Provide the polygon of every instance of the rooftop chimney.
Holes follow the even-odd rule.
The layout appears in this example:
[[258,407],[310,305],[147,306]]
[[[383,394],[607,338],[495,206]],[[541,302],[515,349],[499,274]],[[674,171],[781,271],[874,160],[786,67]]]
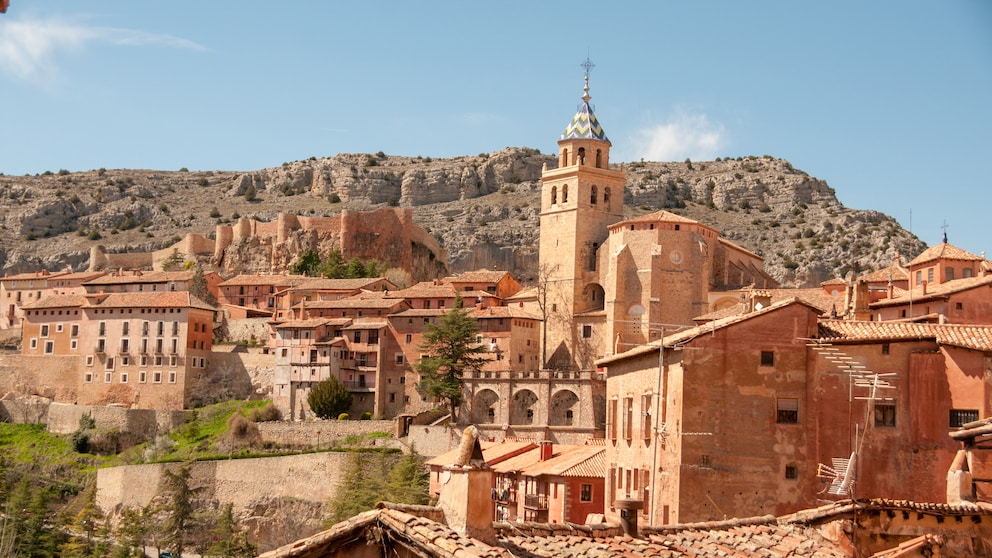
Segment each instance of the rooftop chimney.
[[638,516],[639,510],[643,509],[644,505],[643,501],[635,499],[617,499],[615,505],[620,511],[620,523],[625,535],[638,539]]
[[488,496],[493,486],[493,473],[484,460],[478,439],[479,431],[473,424],[464,430],[455,463],[444,467],[441,478],[441,486],[437,506],[444,511],[445,522],[451,529],[493,545],[496,541],[495,532],[492,527],[493,517],[493,505]]
[[549,460],[553,455],[553,443],[550,441],[541,441],[539,444],[540,457],[539,460],[543,462]]

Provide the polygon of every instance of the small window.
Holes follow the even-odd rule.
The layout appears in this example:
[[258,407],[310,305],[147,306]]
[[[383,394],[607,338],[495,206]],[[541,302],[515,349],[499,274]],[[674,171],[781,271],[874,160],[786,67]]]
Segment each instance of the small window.
[[77,324],[72,324],[70,328],[70,336],[73,337],[78,337],[79,333],[79,325]]
[[583,325],[582,332],[582,337],[587,339],[592,337],[592,326],[590,325]]
[[105,369],[108,370],[114,370],[115,366],[115,361],[114,357],[108,357],[105,364]]
[[157,371],[153,373],[153,383],[161,383],[162,379],[162,377],[161,372]]
[[406,334],[405,337],[405,342],[407,343],[411,343],[412,341],[412,334]]
[[395,402],[395,393],[389,393],[389,401],[391,402]]
[[42,338],[46,338],[49,336],[50,330],[50,326],[47,324],[41,326],[40,331],[40,335]]
[[947,268],[945,271],[945,275],[946,281],[950,281],[954,280],[954,274],[955,276],[954,269],[952,268]]
[[92,372],[86,372],[84,375],[84,382],[89,383],[93,382],[93,376]]
[[104,379],[105,383],[111,383],[112,381],[112,372],[107,372],[105,373],[105,377]]
[[140,371],[139,374],[139,383],[146,383],[147,379],[147,372],[145,371]]
[[790,480],[798,480],[798,465],[790,464],[785,466],[785,479]]
[[955,303],[955,309],[958,311],[962,311],[963,309],[963,304],[962,302],[959,302]]
[[128,383],[128,373],[121,372],[120,377],[120,383],[124,383],[124,384]]
[[44,349],[44,353],[46,354],[50,354],[54,353],[54,341],[48,340],[46,341],[45,342]]
[[928,283],[932,284],[934,281],[934,267],[933,269],[932,267],[928,269]]
[[580,488],[580,502],[592,502],[592,484],[582,484]]
[[94,362],[94,358],[92,355],[88,355],[86,358],[86,366],[93,366]]
[[761,366],[774,366],[775,359],[774,356],[774,351],[762,351],[760,356],[761,360]]
[[884,355],[889,355],[890,353],[890,344],[888,343],[883,343],[881,346],[881,354]]
[[971,422],[979,420],[979,411],[975,410],[951,409],[950,412],[949,427],[960,427]]
[[70,342],[70,350],[77,350],[78,346],[78,340],[73,338]]
[[177,373],[174,371],[170,371],[169,374],[169,383],[174,384],[176,383],[177,379]]
[[777,403],[776,422],[780,424],[799,424],[799,398],[778,398]]
[[406,378],[405,376],[401,376],[399,379],[399,383],[401,384],[405,384],[406,382]]
[[402,354],[397,354],[396,357],[396,364],[401,365],[404,363],[404,355]]
[[891,403],[874,403],[874,423],[876,427],[896,427],[896,405]]
[[38,339],[36,338],[31,338],[30,343],[30,349],[34,350],[38,348]]

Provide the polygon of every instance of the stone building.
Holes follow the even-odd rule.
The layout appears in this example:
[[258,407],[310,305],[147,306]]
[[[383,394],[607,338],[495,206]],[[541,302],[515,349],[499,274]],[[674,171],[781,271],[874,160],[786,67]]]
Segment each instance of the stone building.
[[834,496],[825,493],[833,480],[821,478],[819,465],[849,459],[854,452],[853,487],[846,496],[943,501],[946,484],[934,471],[947,471],[957,449],[947,433],[950,429],[992,414],[992,326],[921,324],[823,319],[823,309],[796,298],[763,306],[751,305],[739,312],[665,337],[663,347],[658,341],[598,361],[607,371],[607,517],[619,518],[618,502],[627,498],[643,501],[642,517],[650,525],[711,520],[757,513],[787,514]]
[[542,172],[539,290],[537,298],[545,323],[542,357],[548,368],[560,370],[592,370],[595,360],[657,338],[662,324],[691,324],[692,318],[717,308],[710,305],[710,294],[751,285],[766,289],[777,285],[763,270],[763,258],[720,237],[719,232],[698,222],[663,211],[624,221],[624,168],[609,168],[610,142],[591,107],[587,74],[581,104],[559,140],[558,166]]

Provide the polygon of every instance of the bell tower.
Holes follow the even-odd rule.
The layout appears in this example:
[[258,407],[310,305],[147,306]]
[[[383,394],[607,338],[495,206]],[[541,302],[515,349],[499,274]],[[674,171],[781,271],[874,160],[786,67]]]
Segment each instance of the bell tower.
[[[600,277],[599,251],[608,237],[608,226],[622,220],[625,180],[623,169],[613,171],[608,167],[611,144],[590,105],[589,78],[592,63],[587,59],[585,63],[585,82],[581,104],[558,141],[559,150],[557,168],[542,170],[542,192],[540,222],[540,241],[539,300],[544,312],[544,328],[542,355],[545,367],[565,370],[592,366],[588,354],[603,354],[602,350],[588,345],[593,338],[591,325],[584,325],[578,315],[603,309],[603,290]],[[584,338],[584,348],[576,345]]]

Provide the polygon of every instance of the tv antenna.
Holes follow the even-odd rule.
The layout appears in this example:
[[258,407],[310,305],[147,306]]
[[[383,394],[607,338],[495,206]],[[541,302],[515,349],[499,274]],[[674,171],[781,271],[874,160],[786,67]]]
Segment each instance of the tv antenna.
[[[856,359],[834,345],[815,340],[806,345],[833,365],[835,369],[826,375],[846,377],[848,385],[849,425],[853,431],[850,435],[851,453],[847,458],[839,457],[831,458],[831,465],[818,463],[817,476],[828,483],[822,493],[854,499],[854,489],[857,473],[858,456],[861,452],[873,418],[876,414],[875,405],[876,401],[893,401],[893,397],[884,396],[884,391],[895,389],[889,380],[897,376],[897,373],[879,373],[871,371]],[[854,420],[853,409],[855,400],[866,401],[863,430]],[[868,391],[865,395],[855,395],[855,389]]]

